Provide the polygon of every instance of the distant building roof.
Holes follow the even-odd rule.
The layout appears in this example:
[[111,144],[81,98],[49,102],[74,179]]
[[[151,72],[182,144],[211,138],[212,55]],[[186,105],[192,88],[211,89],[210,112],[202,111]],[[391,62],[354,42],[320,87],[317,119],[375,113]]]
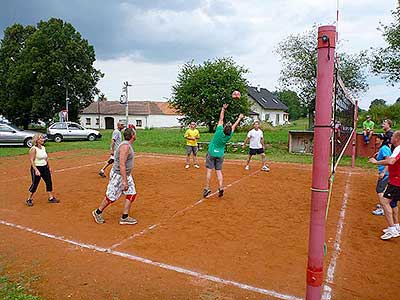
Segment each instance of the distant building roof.
[[[142,101],[129,101],[128,106],[128,110],[129,115],[179,115],[174,109],[169,106],[168,102]],[[120,104],[118,101],[102,101],[98,102],[93,102],[86,108],[82,112],[82,114],[102,114],[125,115],[125,105]]]
[[248,86],[248,95],[256,101],[259,105],[265,109],[280,110],[288,110],[288,107],[269,91],[267,89]]

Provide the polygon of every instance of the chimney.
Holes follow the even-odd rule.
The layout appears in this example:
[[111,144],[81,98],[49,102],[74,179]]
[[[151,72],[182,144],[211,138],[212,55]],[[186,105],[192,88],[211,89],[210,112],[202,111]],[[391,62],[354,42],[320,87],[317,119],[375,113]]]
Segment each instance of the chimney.
[[258,84],[256,89],[258,93],[259,92],[262,91],[260,89],[260,85]]

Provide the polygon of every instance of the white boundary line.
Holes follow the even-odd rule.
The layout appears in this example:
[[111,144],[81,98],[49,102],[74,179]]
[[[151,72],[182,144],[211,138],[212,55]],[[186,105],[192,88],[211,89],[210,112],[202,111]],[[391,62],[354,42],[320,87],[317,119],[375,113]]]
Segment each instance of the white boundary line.
[[[163,224],[162,223],[159,223],[151,225],[149,227],[144,229],[138,233],[136,233],[124,239],[117,243],[113,244],[110,248],[111,249],[115,249],[115,248],[120,246],[126,242],[138,237],[139,237],[156,228]],[[217,192],[219,191],[215,191],[205,198],[204,197],[199,200],[193,204],[181,210],[176,212],[170,217],[169,217],[167,221],[171,220],[173,218],[178,215],[182,214],[200,204],[207,200],[209,198],[219,193]],[[239,179],[225,186],[224,189],[230,188],[231,186],[236,184],[246,178],[254,175],[262,171],[258,170],[250,174],[246,175]]]
[[202,273],[183,268],[155,261],[149,259],[123,252],[113,250],[109,248],[105,248],[90,244],[80,242],[68,239],[48,233],[42,232],[31,228],[16,224],[10,223],[6,221],[0,220],[0,224],[25,231],[51,239],[74,245],[84,249],[88,249],[120,257],[150,265],[190,276],[226,285],[229,285],[237,287],[241,289],[269,296],[279,299],[288,300],[304,300],[295,296],[278,293],[276,291],[264,289],[233,281]]
[[337,230],[335,240],[333,247],[333,252],[327,272],[325,283],[324,288],[323,286],[322,300],[330,300],[332,296],[332,288],[328,285],[333,283],[337,260],[340,254],[341,250],[341,240],[344,226],[344,222],[349,195],[350,189],[350,179],[353,173],[349,172],[347,178],[346,177],[345,189],[343,197],[343,201],[339,216],[339,220],[337,226]]

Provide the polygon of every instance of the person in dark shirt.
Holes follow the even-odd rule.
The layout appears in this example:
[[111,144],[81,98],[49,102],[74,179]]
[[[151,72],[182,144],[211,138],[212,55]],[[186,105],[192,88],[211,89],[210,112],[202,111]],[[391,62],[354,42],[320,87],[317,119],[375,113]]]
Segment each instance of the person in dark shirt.
[[385,119],[382,124],[382,127],[384,131],[385,139],[383,142],[383,145],[388,145],[392,152],[394,151],[394,145],[392,145],[391,140],[393,133],[392,128],[391,130],[392,125],[392,121],[389,119]]

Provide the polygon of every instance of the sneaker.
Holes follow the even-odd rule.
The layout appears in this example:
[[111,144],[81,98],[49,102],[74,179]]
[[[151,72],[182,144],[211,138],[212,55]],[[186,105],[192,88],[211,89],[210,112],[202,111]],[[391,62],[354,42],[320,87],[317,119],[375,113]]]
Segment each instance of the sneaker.
[[250,169],[249,165],[246,165],[245,168],[245,170],[249,170]]
[[261,170],[267,172],[271,171],[270,170],[270,168],[269,167],[265,165],[265,166],[262,167]]
[[104,172],[105,171],[100,170],[98,174],[100,174],[98,175],[104,178],[106,178],[106,176]]
[[27,199],[26,202],[25,202],[28,207],[32,207],[33,205],[33,199],[29,198],[31,199]]
[[201,167],[197,164],[194,164],[194,167],[198,169]]
[[383,234],[380,238],[383,240],[390,240],[392,238],[399,237],[400,235],[398,231],[397,230],[393,230],[388,228],[387,232]]
[[185,169],[189,169],[190,165],[186,164],[188,165],[185,165]]
[[54,197],[51,198],[49,198],[48,201],[50,203],[58,203],[61,201]]
[[382,208],[382,205],[381,204],[377,204],[376,207],[377,208]]
[[[384,234],[385,233],[389,231],[389,227],[386,228],[382,230]],[[396,229],[399,233],[400,235],[400,226],[396,226]]]
[[222,197],[224,193],[224,189],[223,188],[219,188],[218,193],[218,197]]
[[373,211],[372,212],[373,215],[380,216],[384,216],[384,210],[382,208],[378,208]]
[[105,219],[104,221],[102,214],[98,214],[95,209],[93,212],[92,210],[92,215],[96,223],[101,224],[105,223]]
[[210,190],[206,188],[205,188],[203,192],[203,197],[205,198],[209,195],[211,194],[211,190]]
[[121,216],[119,223],[119,224],[124,225],[134,225],[138,223],[137,220],[129,216],[126,218],[122,218]]

